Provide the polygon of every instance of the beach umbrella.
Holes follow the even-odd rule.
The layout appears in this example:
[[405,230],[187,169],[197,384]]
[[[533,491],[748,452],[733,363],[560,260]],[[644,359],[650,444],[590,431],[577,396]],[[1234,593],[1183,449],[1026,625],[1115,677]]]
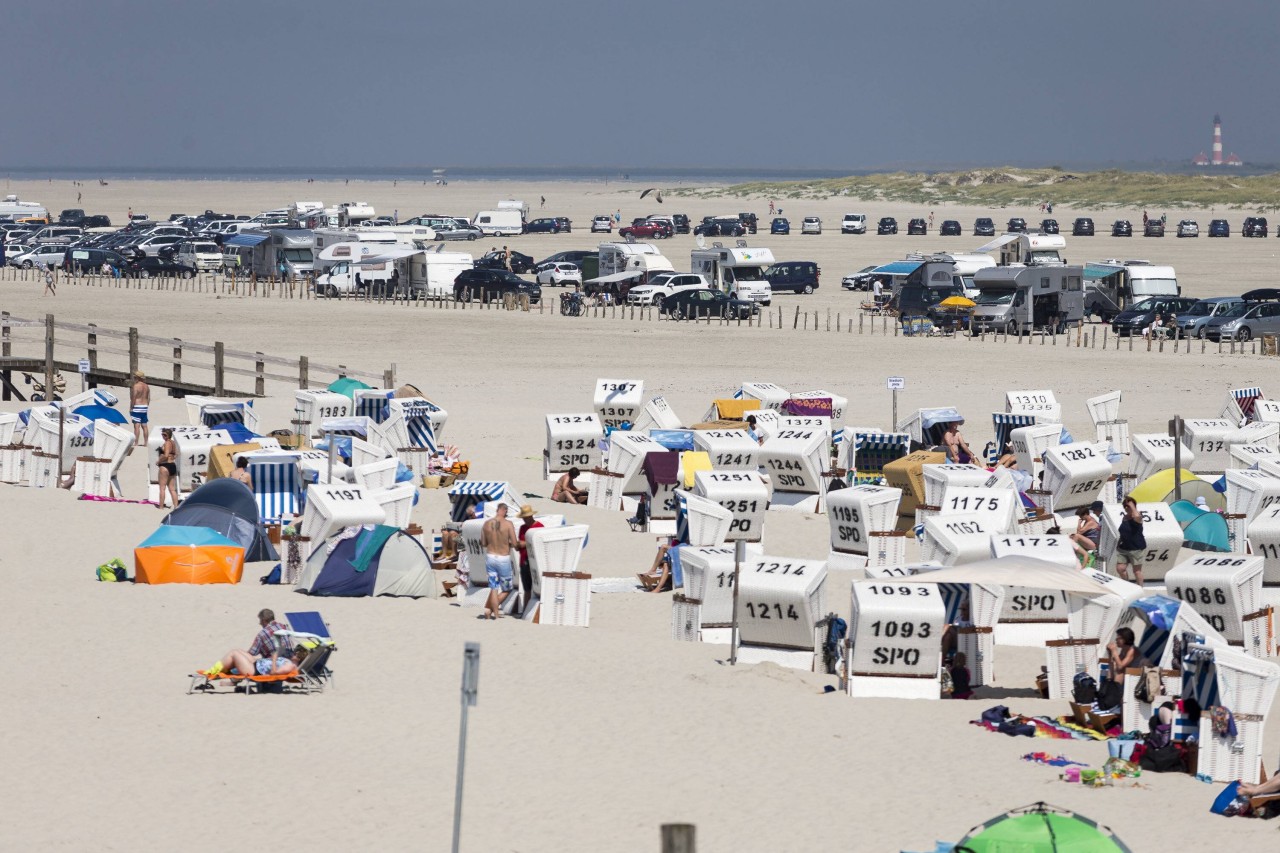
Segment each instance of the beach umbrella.
[[238,583],[243,571],[245,550],[234,541],[206,527],[169,525],[164,525],[134,549],[136,582],[149,584],[182,583],[197,584]]
[[1073,853],[1131,853],[1130,849],[1106,827],[1080,815],[1040,802],[1013,810],[996,817],[973,829],[954,848],[955,853],[1034,853],[1057,851],[1069,851]]
[[370,389],[372,386],[358,380],[348,377],[341,377],[328,386],[327,390],[347,396],[354,400],[354,392],[357,390]]
[[1184,539],[1183,546],[1195,550],[1223,552],[1230,552],[1229,529],[1224,517],[1218,513],[1202,509],[1186,499],[1171,504],[1170,509],[1184,531]]
[[96,404],[90,404],[74,408],[73,413],[91,420],[103,420],[114,424],[127,425],[128,421],[124,414],[113,408]]
[[940,301],[940,306],[945,307],[968,308],[973,307],[977,304],[972,300],[962,296],[952,296]]
[[[1175,499],[1174,469],[1166,469],[1150,476],[1129,493],[1138,503],[1174,503]],[[1183,469],[1181,473],[1181,498],[1193,501],[1199,497],[1204,497],[1208,508],[1215,510],[1225,510],[1226,504],[1225,495],[1215,490],[1211,483],[1201,479],[1190,471]]]

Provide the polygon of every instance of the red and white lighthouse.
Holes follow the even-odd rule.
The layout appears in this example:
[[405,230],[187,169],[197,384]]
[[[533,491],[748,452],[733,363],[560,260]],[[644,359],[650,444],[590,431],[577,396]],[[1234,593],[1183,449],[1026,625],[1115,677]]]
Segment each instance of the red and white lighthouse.
[[1219,115],[1215,114],[1214,119],[1212,150],[1212,165],[1217,166],[1223,165],[1223,149],[1221,127],[1221,120]]

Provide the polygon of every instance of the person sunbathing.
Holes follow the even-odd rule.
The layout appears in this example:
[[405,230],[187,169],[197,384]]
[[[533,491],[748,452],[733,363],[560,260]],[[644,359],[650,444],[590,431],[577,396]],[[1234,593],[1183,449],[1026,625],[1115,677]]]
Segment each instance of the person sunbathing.
[[257,657],[246,651],[238,649],[229,651],[226,655],[206,671],[206,675],[211,678],[223,673],[238,675],[286,675],[296,672],[309,651],[299,645],[292,651],[292,656],[279,652],[269,657]]
[[1089,567],[1090,557],[1094,555],[1099,547],[1101,527],[1092,514],[1089,507],[1079,507],[1076,511],[1078,520],[1076,533],[1071,534],[1070,539],[1082,566]]
[[658,593],[664,591],[671,578],[671,566],[670,545],[661,542],[658,547],[653,563],[648,571],[637,575],[638,579],[646,591]]
[[1277,794],[1280,794],[1280,775],[1275,775],[1266,781],[1252,785],[1241,782],[1238,785],[1238,794],[1247,797],[1253,797]]
[[551,500],[558,502],[577,504],[587,504],[587,493],[575,486],[574,481],[582,473],[578,468],[574,467],[558,479],[553,489]]

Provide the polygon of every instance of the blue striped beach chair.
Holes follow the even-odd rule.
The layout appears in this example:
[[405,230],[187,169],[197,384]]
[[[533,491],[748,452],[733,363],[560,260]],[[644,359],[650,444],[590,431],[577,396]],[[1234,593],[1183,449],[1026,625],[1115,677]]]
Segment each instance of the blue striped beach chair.
[[1034,414],[992,413],[992,418],[995,437],[993,441],[988,443],[984,450],[984,456],[988,466],[994,466],[1003,453],[1004,448],[1011,437],[1012,431],[1020,427],[1035,425],[1038,419]]
[[271,524],[290,520],[294,514],[301,512],[304,506],[304,479],[299,466],[300,453],[285,451],[260,451],[245,454],[249,462],[248,470],[252,483],[252,488],[262,523]]
[[434,425],[431,416],[434,411],[438,411],[438,407],[423,398],[396,399],[393,404],[403,416],[409,439],[408,447],[426,449],[434,453],[437,448]]
[[354,403],[354,415],[368,417],[376,423],[381,423],[386,419],[389,413],[388,401],[394,396],[394,391],[387,389],[360,389],[355,392]]
[[254,431],[257,424],[256,413],[252,411],[252,405],[251,401],[232,403],[207,403],[200,406],[200,421],[206,427],[212,429],[224,424],[237,423],[242,424]]
[[907,455],[911,439],[907,433],[854,433],[855,445],[853,455],[854,464],[852,472],[855,484],[877,484],[882,480],[884,466]]
[[486,481],[465,480],[457,482],[446,492],[452,504],[451,519],[457,523],[467,520],[466,511],[474,505],[492,501],[503,501],[518,513],[519,507],[510,493],[509,483],[505,481]]

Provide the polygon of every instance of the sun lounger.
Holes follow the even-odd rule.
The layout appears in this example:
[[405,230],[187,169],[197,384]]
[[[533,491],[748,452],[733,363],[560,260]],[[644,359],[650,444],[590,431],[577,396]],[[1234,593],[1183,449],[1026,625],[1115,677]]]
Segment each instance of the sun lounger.
[[327,663],[337,648],[327,626],[317,611],[284,614],[292,629],[275,633],[278,641],[286,636],[295,646],[302,645],[308,649],[308,654],[293,672],[273,675],[245,674],[222,672],[211,675],[203,670],[192,674],[188,692],[218,692],[218,688],[225,685],[249,694],[256,692],[300,692],[304,693],[323,692],[325,688],[333,684],[333,674]]

